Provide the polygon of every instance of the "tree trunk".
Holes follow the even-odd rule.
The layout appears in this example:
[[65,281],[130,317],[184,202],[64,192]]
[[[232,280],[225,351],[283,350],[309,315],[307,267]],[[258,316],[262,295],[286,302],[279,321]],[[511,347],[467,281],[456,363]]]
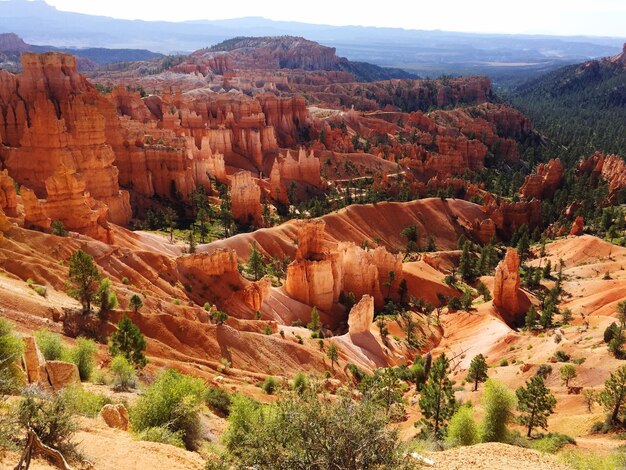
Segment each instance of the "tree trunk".
[[478,378],[475,379],[475,384],[474,391],[477,391],[478,387]]

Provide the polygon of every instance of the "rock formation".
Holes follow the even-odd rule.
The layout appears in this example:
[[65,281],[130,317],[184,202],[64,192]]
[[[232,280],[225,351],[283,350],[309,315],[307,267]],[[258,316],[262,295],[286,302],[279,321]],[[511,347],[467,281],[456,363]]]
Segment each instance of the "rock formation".
[[580,172],[590,174],[597,178],[601,178],[609,184],[609,190],[608,201],[615,204],[618,191],[626,187],[626,164],[623,159],[616,155],[605,156],[597,152],[587,159],[580,162],[576,169]]
[[580,216],[578,216],[574,221],[570,230],[569,235],[574,236],[579,236],[583,234],[584,232],[584,218]]
[[531,231],[537,226],[541,225],[541,202],[537,199],[533,199],[529,201],[511,202],[500,199],[496,199],[488,193],[485,194],[484,203],[482,209],[495,224],[499,234],[506,238],[510,238],[515,231],[523,225],[526,225]]
[[520,315],[523,315],[527,310],[520,300],[520,281],[519,266],[520,262],[517,250],[513,248],[509,248],[504,259],[497,265],[495,273],[493,299],[493,304],[498,308],[502,315],[504,320],[510,325],[520,324]]
[[5,147],[0,147],[0,158],[12,177],[21,184],[31,188],[39,198],[46,198],[44,181],[55,172],[57,166],[64,165],[80,173],[91,196],[109,206],[109,216],[112,221],[121,224],[127,224],[131,214],[128,193],[119,190],[117,169],[113,164],[115,156],[111,147],[105,142],[105,119],[98,108],[104,99],[76,70],[76,60],[72,55],[52,53],[41,54],[23,53],[22,58],[23,72],[16,77],[0,70],[0,131]]
[[623,48],[622,52],[610,58],[609,60],[614,63],[618,65],[622,65],[622,66],[626,67],[626,42],[623,47]]
[[80,384],[80,379],[78,369],[75,364],[61,361],[46,361],[43,356],[38,347],[35,338],[31,336],[26,336],[22,338],[25,346],[24,351],[23,362],[28,383],[38,384],[45,389],[50,389],[57,391],[71,384],[75,383]]
[[308,154],[305,149],[301,147],[298,153],[297,160],[292,156],[291,151],[287,150],[286,155],[278,157],[273,164],[270,176],[270,187],[271,197],[284,203],[288,202],[287,194],[289,183],[293,181],[304,183],[318,188],[321,187],[321,167],[319,158],[316,157],[312,151]]
[[564,174],[564,169],[562,164],[559,159],[551,160],[546,164],[539,164],[535,173],[526,177],[524,183],[520,189],[520,195],[522,198],[529,199],[535,198],[540,200],[552,197],[560,185]]
[[100,410],[100,415],[107,425],[107,426],[127,431],[129,427],[129,416],[128,411],[123,404],[107,404]]
[[[334,246],[323,242],[324,221],[318,220],[314,222],[301,224],[298,234],[299,245],[295,260],[288,266],[285,290],[291,297],[301,302],[318,308],[328,313],[337,302],[341,293],[351,292],[358,298],[364,295],[371,295],[378,308],[382,307],[387,290],[392,294],[397,290],[397,284],[402,275],[402,260],[400,255],[391,254],[381,247],[368,251],[352,243],[340,243]],[[388,290],[384,287],[385,283],[390,281],[389,271],[393,271],[396,279]]]
[[348,319],[348,331],[351,336],[370,332],[370,327],[374,320],[374,300],[372,296],[368,295],[364,295],[357,304],[352,307]]
[[262,213],[261,198],[261,189],[249,171],[242,171],[233,175],[231,182],[231,208],[234,219],[238,222],[244,224],[253,225],[261,228],[264,224]]
[[52,176],[46,179],[45,185],[48,196],[46,200],[38,200],[32,191],[24,190],[22,196],[24,206],[26,226],[45,230],[49,229],[52,221],[59,220],[66,229],[78,232],[99,240],[110,243],[112,239],[107,222],[108,209],[106,205],[93,199],[86,190],[86,184],[82,176],[69,168],[60,166]]
[[496,226],[493,220],[488,218],[481,220],[475,220],[473,226],[473,232],[482,244],[486,244],[490,242],[496,235]]
[[0,172],[0,209],[2,209],[7,216],[17,216],[17,195],[14,182],[12,178],[8,176],[8,170],[4,170]]

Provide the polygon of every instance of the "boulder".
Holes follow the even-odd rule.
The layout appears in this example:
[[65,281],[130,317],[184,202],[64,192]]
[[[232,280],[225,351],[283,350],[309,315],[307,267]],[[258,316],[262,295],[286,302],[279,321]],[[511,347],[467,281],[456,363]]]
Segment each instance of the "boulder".
[[364,295],[358,303],[351,309],[348,319],[348,331],[351,336],[356,334],[367,333],[370,331],[370,327],[374,320],[374,298],[369,295]]
[[108,426],[112,428],[116,428],[125,431],[127,431],[129,427],[129,415],[127,410],[125,406],[121,404],[107,404],[100,410],[100,415]]
[[48,381],[54,390],[59,390],[69,385],[76,384],[80,384],[80,378],[78,369],[75,364],[62,361],[45,361],[45,369],[48,377]]

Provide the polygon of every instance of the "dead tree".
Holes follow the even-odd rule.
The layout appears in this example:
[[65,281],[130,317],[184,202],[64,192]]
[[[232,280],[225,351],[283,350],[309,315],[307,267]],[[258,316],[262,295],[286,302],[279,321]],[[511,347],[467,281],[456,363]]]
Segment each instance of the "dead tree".
[[49,458],[50,461],[58,468],[62,470],[72,470],[61,453],[58,451],[42,443],[38,436],[30,427],[27,431],[27,443],[21,455],[20,460],[14,470],[28,470],[34,453],[38,453]]

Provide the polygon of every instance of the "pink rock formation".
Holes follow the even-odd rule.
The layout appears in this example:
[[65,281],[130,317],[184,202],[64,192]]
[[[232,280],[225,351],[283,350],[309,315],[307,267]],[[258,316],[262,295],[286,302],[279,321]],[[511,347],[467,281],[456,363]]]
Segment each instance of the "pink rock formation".
[[473,232],[476,236],[483,244],[487,244],[496,234],[496,226],[493,220],[489,218],[481,220],[475,220],[473,226]]
[[45,184],[48,197],[46,201],[38,201],[33,192],[25,191],[22,196],[25,213],[25,225],[46,230],[50,227],[50,223],[55,220],[61,221],[68,230],[76,231],[105,242],[112,242],[111,236],[107,221],[108,207],[94,199],[86,191],[86,184],[81,175],[69,168],[60,166],[52,177],[47,178]]
[[605,156],[597,152],[587,159],[580,162],[577,167],[578,171],[594,175],[597,178],[601,178],[609,184],[609,190],[608,201],[615,204],[618,191],[626,186],[626,164],[623,159],[616,155]]
[[61,361],[46,361],[43,356],[38,347],[34,337],[30,336],[24,336],[24,363],[26,375],[28,382],[37,384],[46,389],[52,388],[52,390],[57,391],[71,384],[77,383],[80,384],[80,379],[78,369],[75,364]]
[[305,149],[301,147],[298,153],[297,160],[292,156],[291,151],[287,150],[286,155],[277,158],[274,163],[270,175],[270,185],[271,197],[279,201],[285,203],[289,201],[287,195],[289,183],[295,181],[305,183],[315,187],[321,187],[321,167],[319,158],[315,157],[313,151],[307,154]]
[[496,199],[487,192],[482,209],[495,224],[499,234],[506,238],[510,238],[515,231],[523,225],[526,225],[531,231],[541,223],[541,201],[534,199],[529,201],[509,202],[502,199]]
[[584,218],[580,216],[578,216],[574,221],[570,230],[569,235],[574,236],[579,236],[583,234],[584,232]]
[[551,160],[546,164],[539,164],[535,173],[526,177],[524,183],[520,189],[520,195],[522,198],[529,199],[535,198],[539,200],[552,197],[560,185],[564,174],[564,169],[559,159]]
[[496,268],[494,283],[493,303],[500,311],[505,321],[509,324],[514,324],[519,323],[519,316],[527,311],[520,301],[520,281],[519,266],[520,262],[517,250],[513,248],[509,248],[504,259],[500,262]]
[[236,250],[224,249],[219,249],[209,253],[200,253],[181,257],[177,259],[177,263],[187,268],[194,268],[199,270],[208,276],[221,276],[227,273],[234,273],[238,272],[238,258]]
[[264,224],[262,213],[261,198],[261,190],[258,184],[253,178],[251,173],[247,171],[241,171],[232,176],[231,183],[231,208],[234,219],[240,223],[253,225],[261,228]]
[[122,404],[107,404],[100,410],[100,415],[109,427],[120,429],[124,431],[127,431],[129,427],[129,415],[126,407]]
[[374,320],[374,298],[369,295],[364,295],[357,304],[352,307],[348,319],[348,331],[351,336],[370,332],[370,327]]
[[299,245],[295,260],[288,266],[285,290],[291,297],[303,303],[317,307],[326,312],[330,312],[342,292],[351,292],[358,298],[364,295],[371,295],[377,307],[382,307],[388,289],[383,285],[389,281],[389,272],[394,271],[396,280],[391,284],[390,293],[393,295],[397,289],[397,284],[402,276],[402,256],[389,253],[382,247],[368,251],[352,243],[341,243],[333,247],[323,242],[324,221],[318,220],[314,222],[301,224],[298,234]]
[[17,195],[13,179],[8,176],[8,170],[4,170],[0,172],[0,209],[2,209],[7,216],[17,216]]
[[98,108],[104,98],[76,71],[76,60],[72,55],[52,53],[41,54],[23,53],[22,58],[23,72],[16,76],[0,71],[0,131],[5,147],[0,147],[0,158],[16,181],[34,190],[39,198],[46,197],[44,182],[61,164],[73,169],[83,176],[87,189],[94,198],[108,205],[110,209],[109,215],[112,221],[121,224],[127,223],[131,214],[128,193],[119,190],[117,169],[113,164],[115,157],[112,149],[105,141],[105,119]]

